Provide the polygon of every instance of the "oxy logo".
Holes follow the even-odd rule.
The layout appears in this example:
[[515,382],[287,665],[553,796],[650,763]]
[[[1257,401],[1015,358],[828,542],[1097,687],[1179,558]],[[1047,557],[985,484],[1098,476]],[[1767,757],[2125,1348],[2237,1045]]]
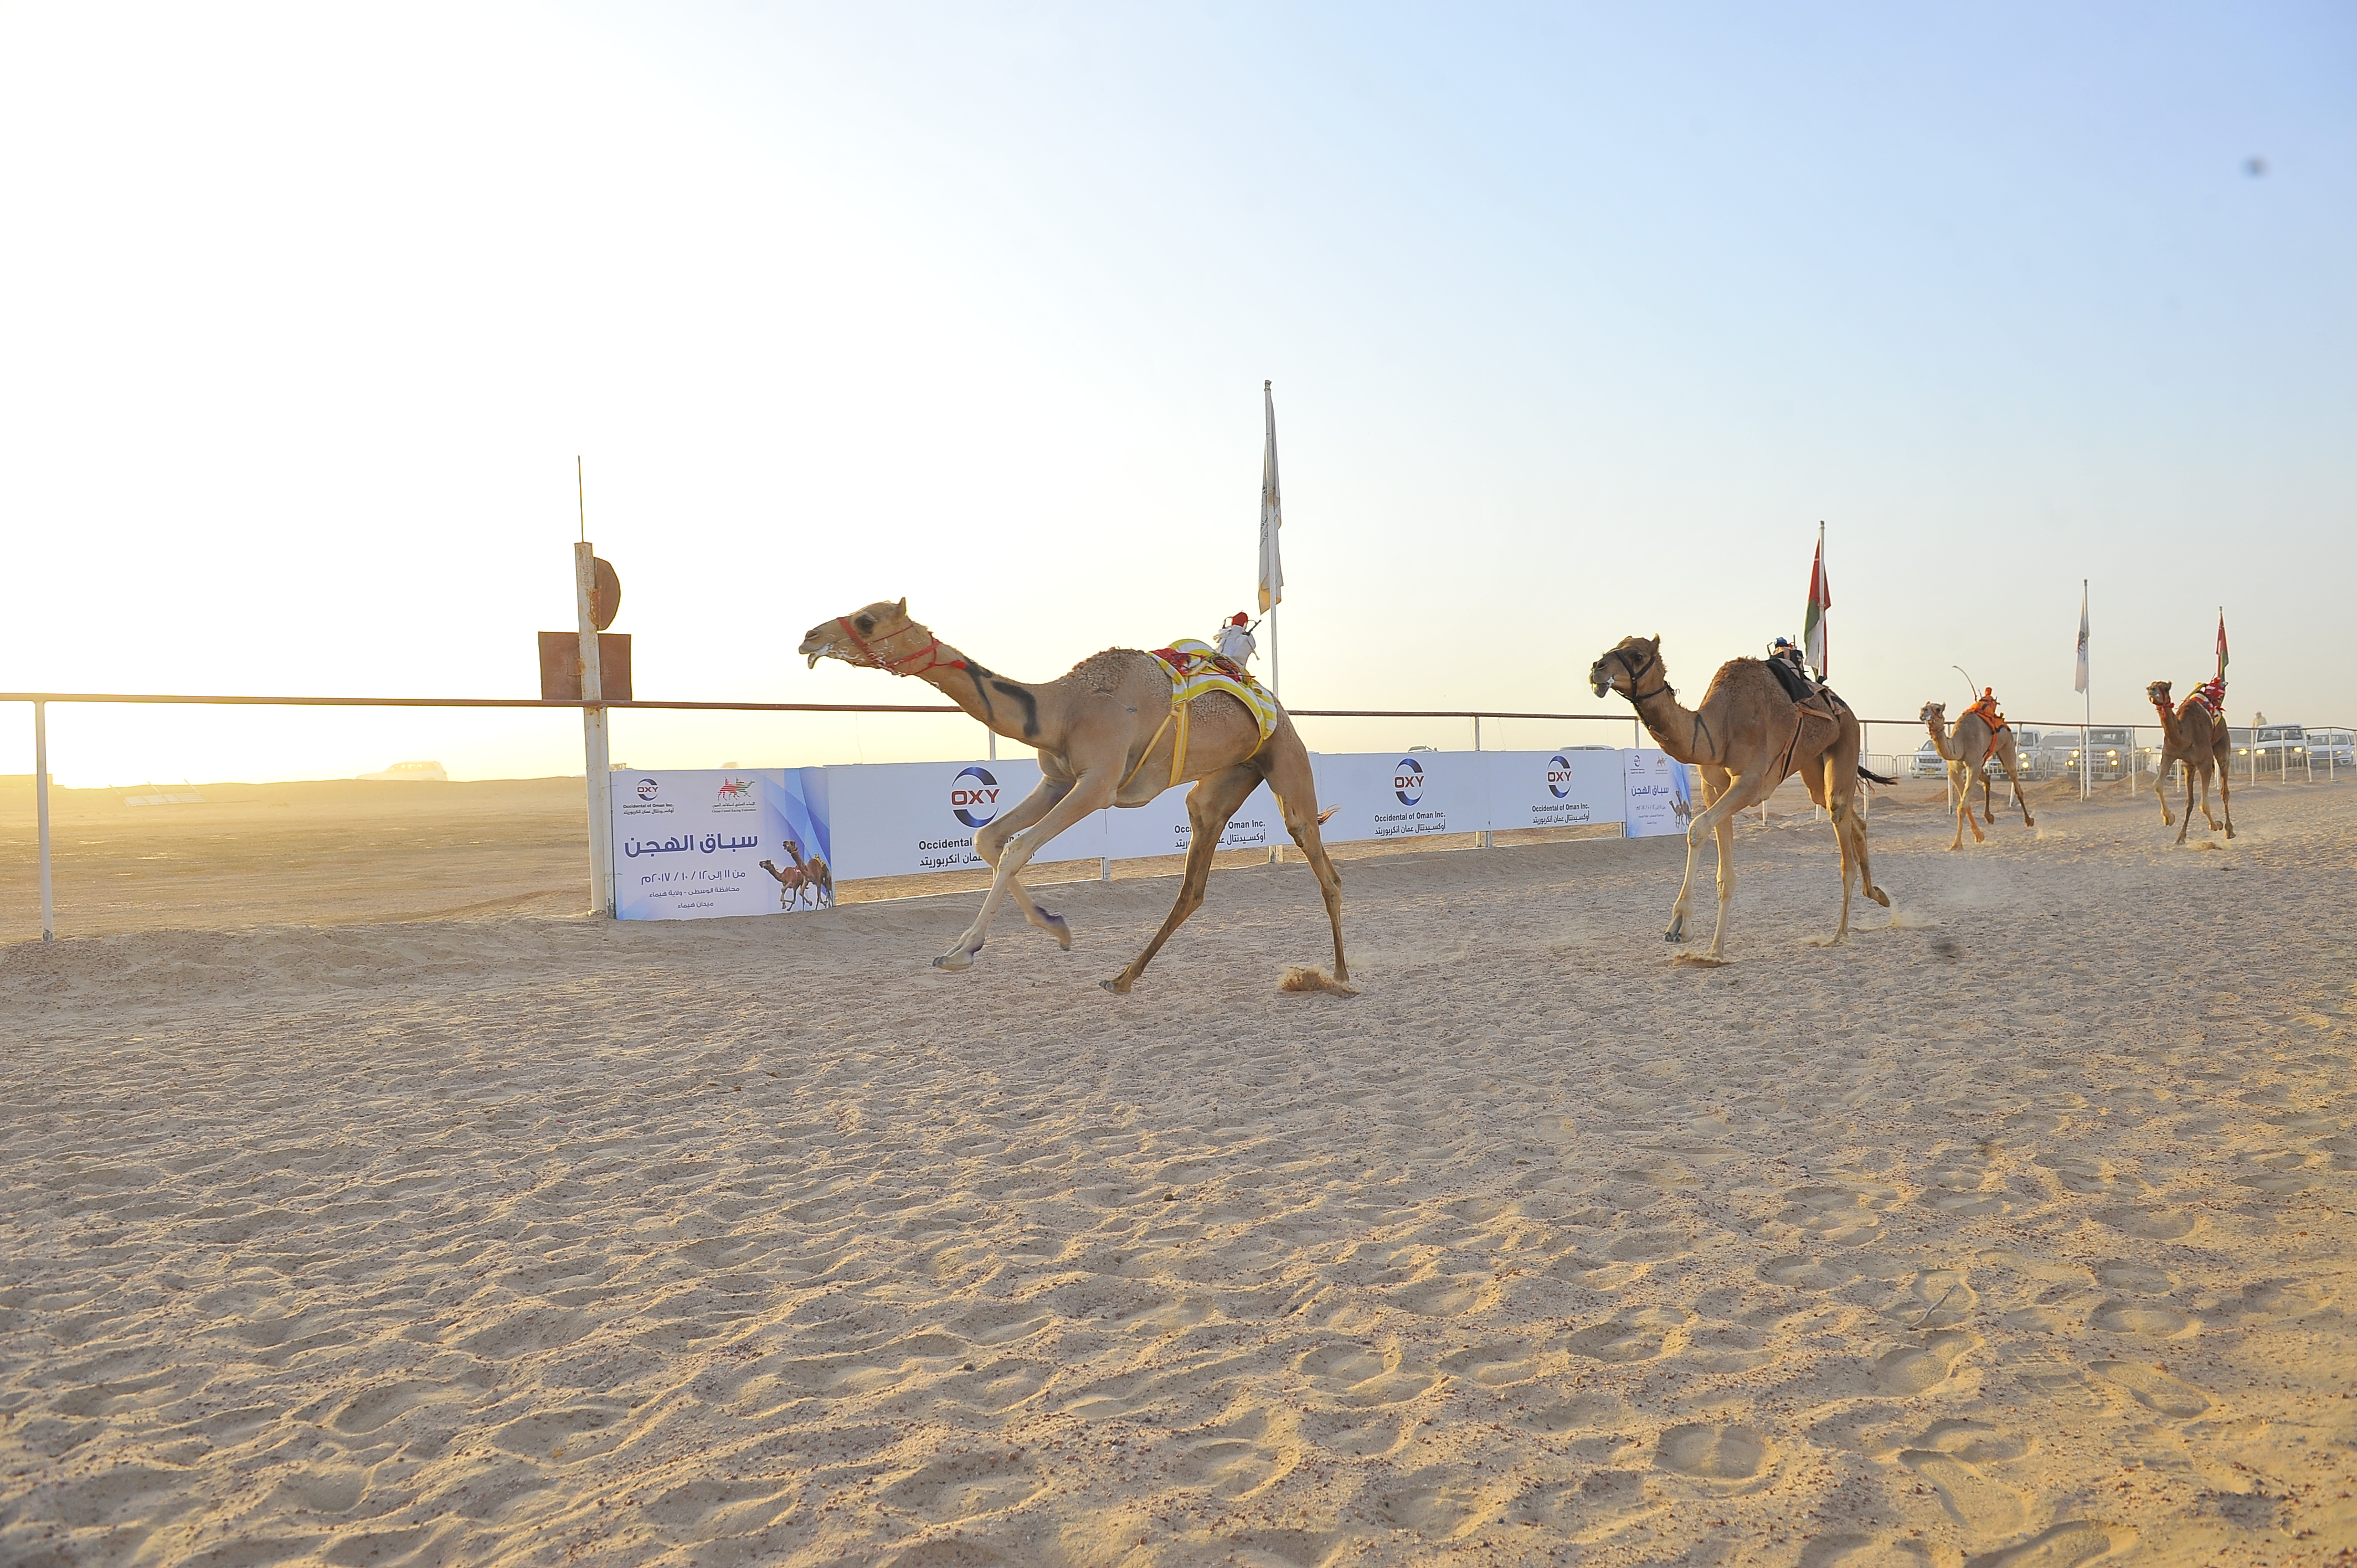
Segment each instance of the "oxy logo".
[[1396,800],[1404,806],[1414,806],[1419,802],[1426,785],[1425,771],[1420,764],[1412,757],[1402,758],[1395,768],[1393,785]]
[[660,788],[657,781],[650,778],[641,778],[636,788],[636,793],[642,801],[653,801],[657,799]]
[[1567,799],[1570,793],[1571,768],[1566,757],[1559,753],[1549,757],[1546,764],[1546,781],[1549,793],[1557,800]]
[[998,813],[999,785],[994,775],[979,766],[972,766],[963,769],[953,778],[950,791],[950,802],[953,816],[965,827],[978,829],[994,820]]

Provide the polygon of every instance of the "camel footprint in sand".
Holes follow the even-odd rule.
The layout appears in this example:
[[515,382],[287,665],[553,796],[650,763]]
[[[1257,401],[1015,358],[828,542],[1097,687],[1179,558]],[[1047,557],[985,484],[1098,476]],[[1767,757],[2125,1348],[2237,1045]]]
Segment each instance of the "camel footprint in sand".
[[1984,1423],[1966,1420],[1938,1421],[1897,1454],[1897,1461],[1932,1487],[1947,1512],[1964,1528],[1977,1534],[2001,1536],[2018,1529],[2027,1518],[2028,1508],[2020,1493],[1984,1473],[1984,1467],[2019,1458],[2032,1450],[2035,1443]]

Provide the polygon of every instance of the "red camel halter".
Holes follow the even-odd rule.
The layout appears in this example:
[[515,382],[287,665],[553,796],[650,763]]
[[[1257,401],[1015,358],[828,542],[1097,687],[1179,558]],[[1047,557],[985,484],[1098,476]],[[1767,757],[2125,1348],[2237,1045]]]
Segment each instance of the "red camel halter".
[[[929,632],[926,645],[913,652],[895,658],[886,658],[860,634],[847,617],[837,617],[838,624],[849,639],[874,665],[899,677],[920,674],[941,665],[963,671],[969,667],[962,659],[943,659],[939,656],[941,648],[938,639]],[[920,628],[914,622],[888,636],[888,639]],[[930,656],[929,662],[920,667],[912,669],[901,667]]]

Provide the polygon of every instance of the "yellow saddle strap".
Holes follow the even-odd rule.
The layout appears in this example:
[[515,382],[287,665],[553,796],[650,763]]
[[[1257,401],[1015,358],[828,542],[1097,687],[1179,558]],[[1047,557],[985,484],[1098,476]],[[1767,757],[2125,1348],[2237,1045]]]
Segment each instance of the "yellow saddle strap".
[[1183,780],[1188,746],[1188,703],[1178,699],[1174,693],[1171,711],[1142,753],[1137,762],[1116,791],[1125,790],[1142,770],[1165,733],[1170,730],[1175,721],[1177,727],[1169,786],[1174,787]]

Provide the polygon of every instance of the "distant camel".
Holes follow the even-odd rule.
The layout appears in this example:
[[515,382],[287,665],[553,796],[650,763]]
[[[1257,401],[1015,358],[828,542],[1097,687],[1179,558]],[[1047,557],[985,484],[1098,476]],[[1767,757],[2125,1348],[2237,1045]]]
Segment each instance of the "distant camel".
[[1043,780],[1031,794],[974,832],[974,851],[995,868],[992,885],[972,925],[933,962],[949,971],[969,968],[1003,899],[1011,896],[1028,919],[1069,949],[1072,938],[1068,921],[1038,907],[1018,878],[1027,863],[1060,832],[1100,808],[1145,806],[1168,788],[1193,781],[1187,801],[1191,835],[1179,897],[1158,931],[1128,965],[1102,985],[1126,994],[1155,955],[1203,900],[1213,853],[1232,815],[1264,780],[1275,794],[1287,829],[1310,863],[1329,917],[1334,946],[1332,976],[1307,970],[1286,975],[1286,989],[1348,989],[1340,919],[1340,879],[1319,837],[1315,783],[1308,751],[1281,705],[1268,735],[1241,699],[1217,689],[1178,703],[1170,666],[1151,652],[1114,648],[1090,656],[1060,679],[1036,684],[1012,681],[958,653],[910,618],[905,601],[876,603],[813,628],[798,649],[814,665],[821,657],[924,680],[991,730],[1038,750]]
[[1718,670],[1697,712],[1678,704],[1659,651],[1659,639],[1630,637],[1595,660],[1587,678],[1596,696],[1616,690],[1631,701],[1642,723],[1669,757],[1701,767],[1706,806],[1685,830],[1689,847],[1686,869],[1664,940],[1683,942],[1692,881],[1705,838],[1717,837],[1718,914],[1708,955],[1694,961],[1719,964],[1735,882],[1732,850],[1734,814],[1763,800],[1794,771],[1800,771],[1813,800],[1828,810],[1836,832],[1842,875],[1842,911],[1835,933],[1823,946],[1840,942],[1847,937],[1853,869],[1867,897],[1887,907],[1889,897],[1872,882],[1864,812],[1857,808],[1857,781],[1894,782],[1861,768],[1859,728],[1855,714],[1835,698],[1807,707],[1792,701],[1761,659],[1731,660]]
[[1919,716],[1926,725],[1936,751],[1945,760],[1950,779],[1956,789],[1956,830],[1951,851],[1960,847],[1965,825],[1970,823],[1976,844],[1986,839],[1969,802],[1969,791],[1975,778],[1984,791],[1983,815],[1993,825],[1993,788],[1986,765],[1993,758],[2002,762],[2011,785],[2013,802],[2021,810],[2026,827],[2035,827],[2021,785],[2022,773],[2012,727],[1999,716],[1993,727],[1989,715],[1995,712],[1994,699],[1986,694],[1956,722],[1952,738],[1945,720],[1943,702],[1926,702]]
[[2198,691],[2171,709],[2171,682],[2157,680],[2147,687],[2147,696],[2158,711],[2165,736],[2164,752],[2156,768],[2156,794],[2163,808],[2165,826],[2175,822],[2164,792],[2171,763],[2182,761],[2185,766],[2185,811],[2177,843],[2185,843],[2194,806],[2194,787],[2197,772],[2201,782],[2201,809],[2213,833],[2222,826],[2209,806],[2210,782],[2214,770],[2218,779],[2221,807],[2225,814],[2223,830],[2228,840],[2235,837],[2231,812],[2231,732],[2214,717]]

